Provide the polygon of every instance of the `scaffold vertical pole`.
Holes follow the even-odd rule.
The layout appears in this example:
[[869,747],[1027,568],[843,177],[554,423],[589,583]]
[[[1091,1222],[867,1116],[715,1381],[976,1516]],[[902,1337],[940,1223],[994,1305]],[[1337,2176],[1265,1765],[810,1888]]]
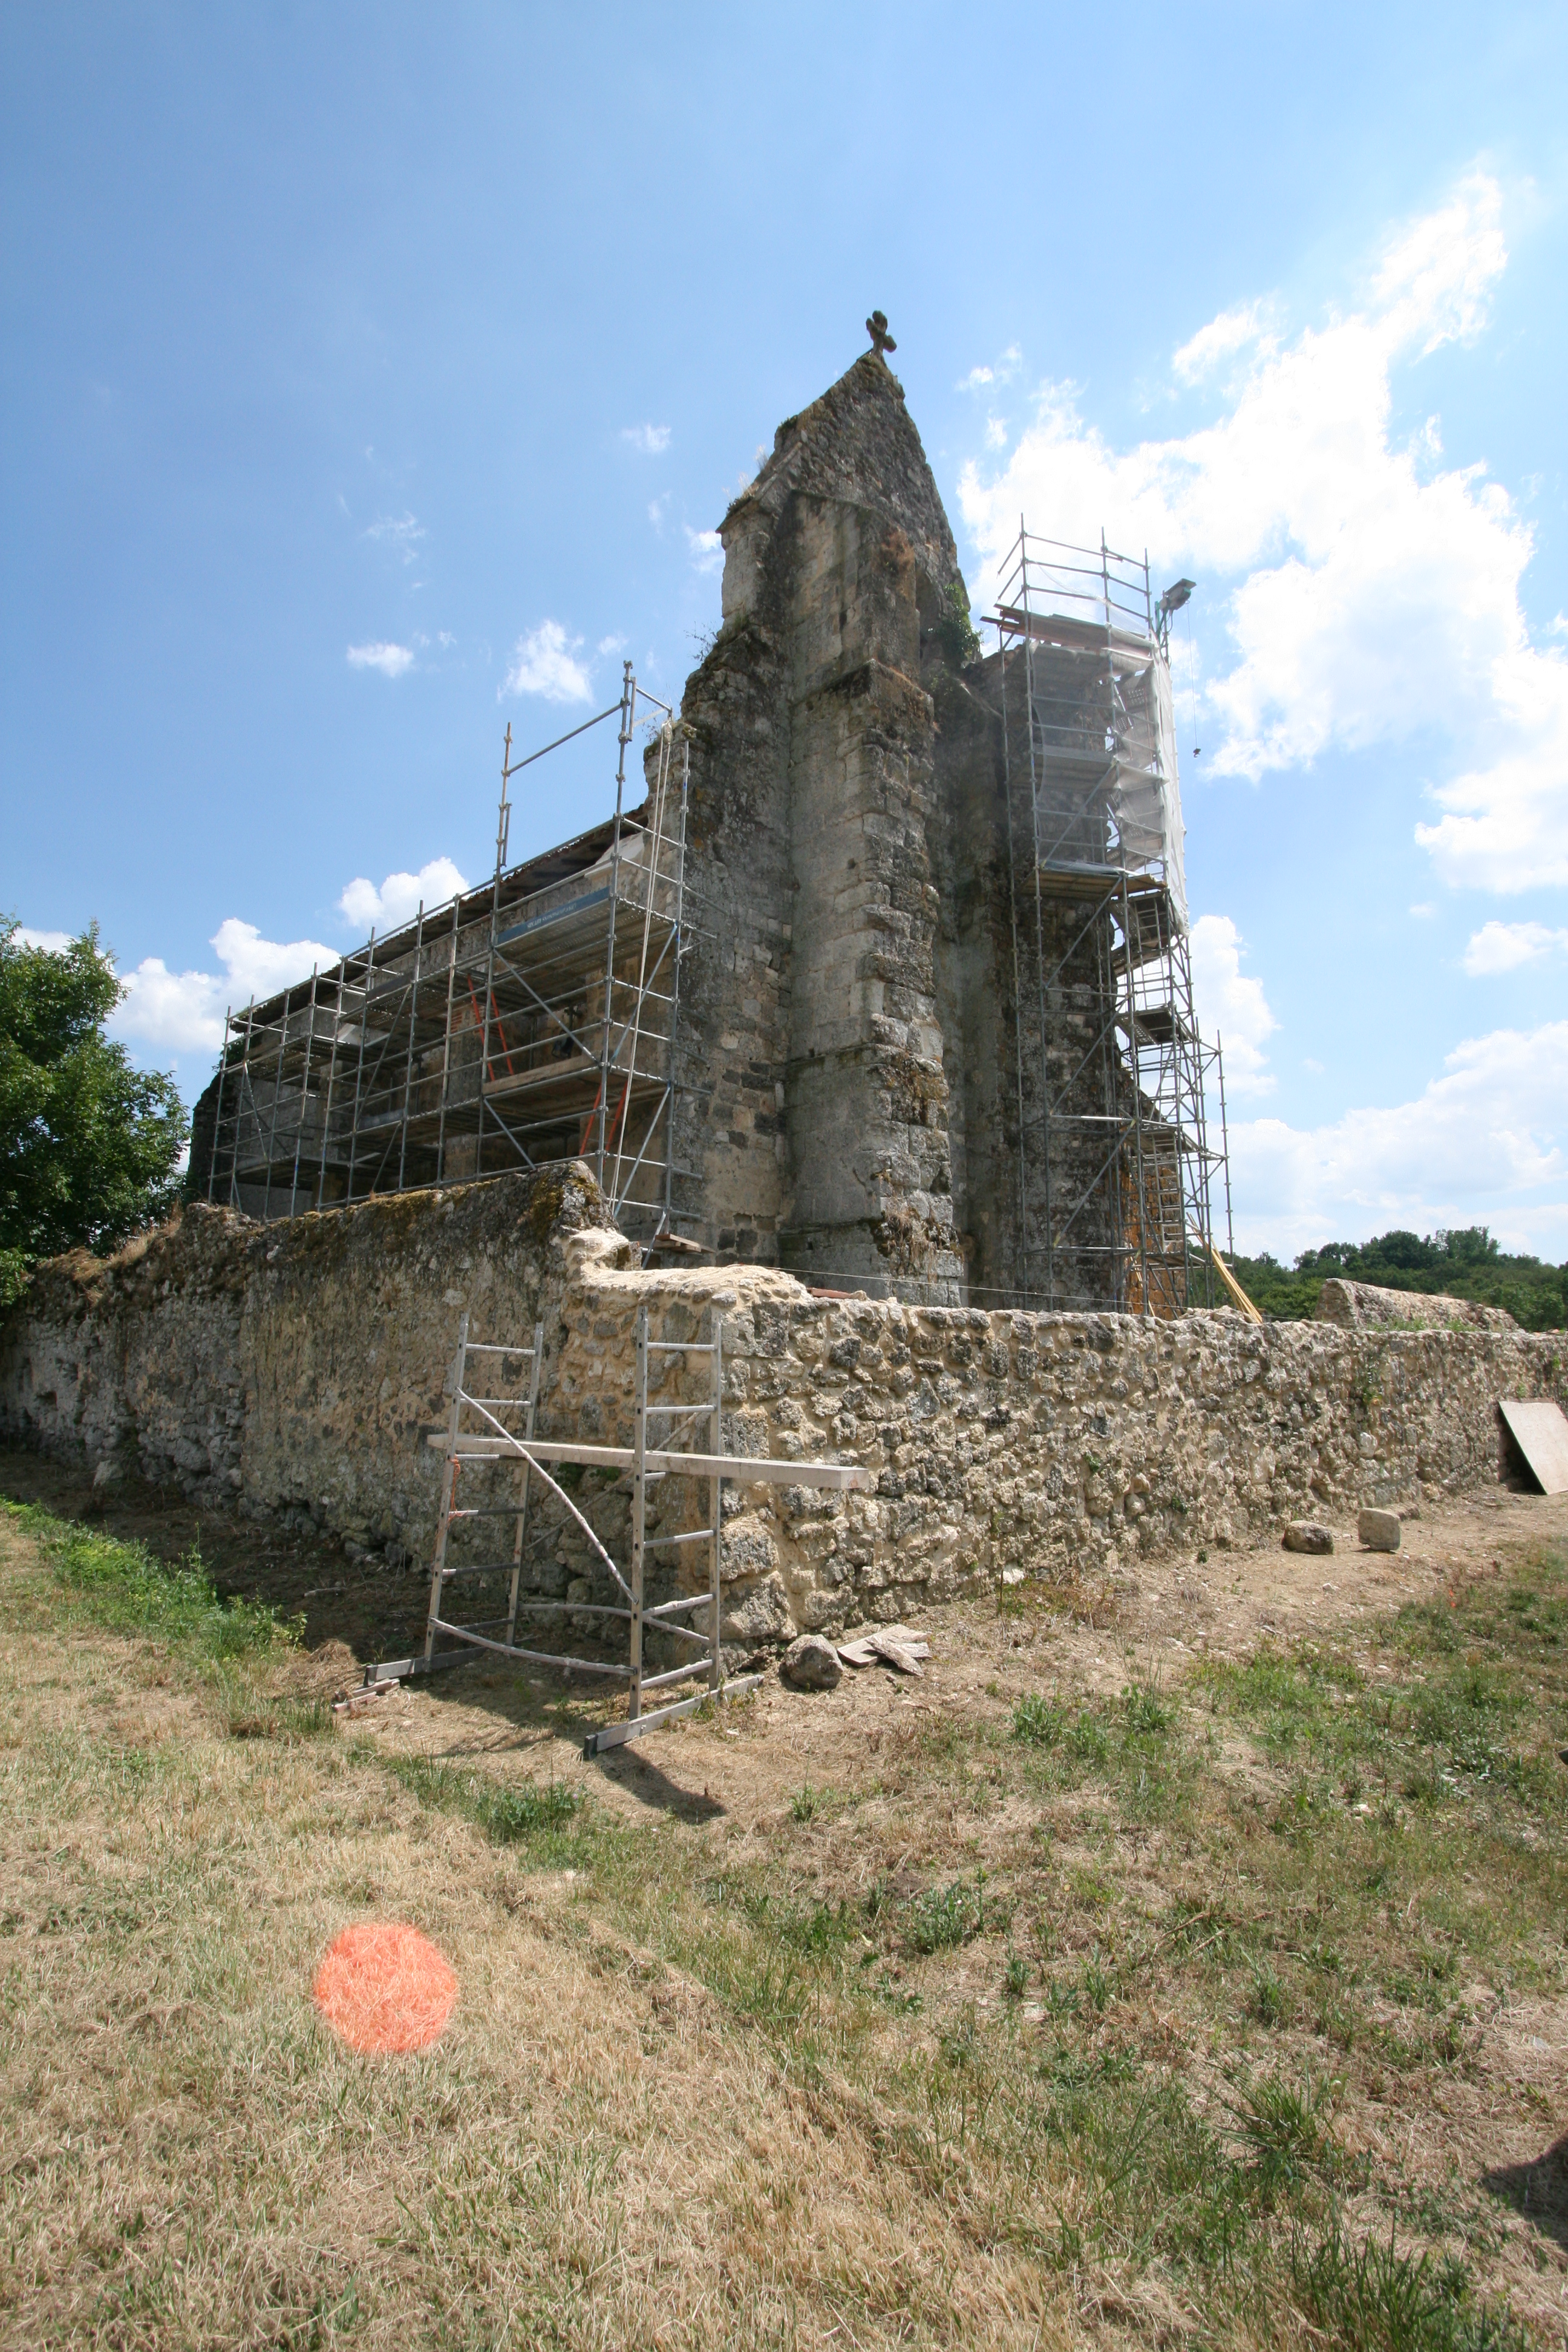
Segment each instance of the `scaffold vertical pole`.
[[641,1715],[641,1686],[643,1672],[644,1601],[646,1551],[646,1475],[648,1350],[647,1305],[638,1307],[636,1327],[636,1381],[633,1443],[630,1584],[630,1674],[628,1719],[635,1720]]
[[[721,1691],[724,1679],[721,1634],[722,1547],[722,1476],[715,1474],[710,1482],[711,1527],[710,1626],[711,1644],[711,1689]],[[722,1402],[723,1382],[721,1345],[722,1316],[716,1307],[711,1311],[711,1336],[712,1403],[709,1420],[709,1450],[715,1458],[722,1454]]]
[[[521,1491],[515,1528],[506,1637],[508,1648],[514,1644],[519,1602],[522,1554],[526,1537],[531,1496],[531,1464],[525,1456],[521,1470]],[[542,1321],[534,1326],[528,1395],[523,1434],[528,1441],[534,1439],[542,1364],[543,1327]]]
[[459,1318],[457,1350],[451,1370],[451,1400],[425,1645],[425,1664],[428,1668],[433,1653],[437,1623],[441,1615],[447,1546],[458,1473],[458,1445],[466,1384],[469,1316],[466,1309]]
[[452,905],[452,925],[449,943],[437,1131],[436,1181],[439,1185],[444,1180],[444,1154],[450,1063],[453,1011],[459,938],[460,898],[454,898]]
[[413,1076],[417,1040],[418,998],[422,962],[424,903],[422,898],[418,905],[409,1017],[409,1038],[406,1056],[402,1116],[400,1127],[397,1189],[402,1190],[405,1181],[409,1109],[413,1089]]
[[1228,1158],[1228,1128],[1224,1068],[1222,1034],[1216,1033],[1215,1050],[1219,1086],[1222,1119],[1222,1151],[1224,1160],[1227,1228],[1227,1255],[1233,1260],[1235,1255],[1231,1182]]
[[350,1133],[348,1167],[345,1183],[345,1202],[352,1203],[365,1059],[366,1039],[374,972],[375,930],[373,925],[369,940],[362,1000],[359,1050],[355,1059],[354,1102]]
[[671,1231],[673,1210],[673,1181],[676,1152],[677,1055],[679,1014],[681,964],[685,944],[683,926],[684,917],[685,869],[689,787],[689,739],[683,730],[679,843],[677,847],[673,952],[667,1076],[668,1083],[666,1110],[666,1156],[663,1219],[663,1230]]
[[[245,1042],[235,1117],[235,1142],[230,1164],[229,1207],[237,1209],[240,1135],[247,1091],[248,1087],[253,1106],[255,1100],[254,1087],[249,1076],[249,1058],[254,1021],[255,999],[254,992],[247,1009]],[[257,1125],[258,1137],[260,1123],[258,1113]]]
[[637,690],[632,662],[624,662],[615,811],[611,844],[608,911],[600,1056],[600,1075],[596,1111],[595,1180],[602,1191],[605,1180],[612,1037],[614,975],[622,829],[623,825],[626,750],[633,738]]
[[[222,1109],[228,1066],[229,1036],[233,1005],[227,1005],[222,1033],[222,1051],[219,1063],[217,1097],[215,1106],[212,1141],[209,1156],[207,1198],[209,1204],[213,1202],[218,1153],[222,1127]],[[243,1087],[243,1064],[241,1073],[241,1090]]]

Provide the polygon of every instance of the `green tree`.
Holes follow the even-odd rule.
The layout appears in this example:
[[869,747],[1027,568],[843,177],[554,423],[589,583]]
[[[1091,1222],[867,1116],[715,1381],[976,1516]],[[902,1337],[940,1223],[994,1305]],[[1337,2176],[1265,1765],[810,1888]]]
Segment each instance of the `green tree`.
[[1559,1268],[1527,1254],[1507,1254],[1485,1226],[1444,1230],[1425,1238],[1398,1229],[1360,1244],[1332,1243],[1300,1254],[1293,1272],[1285,1268],[1269,1254],[1230,1261],[1237,1280],[1268,1318],[1284,1320],[1310,1317],[1315,1311],[1325,1278],[1338,1276],[1421,1295],[1446,1296],[1505,1307],[1526,1329],[1554,1330],[1568,1327],[1568,1265]]
[[58,952],[22,943],[15,919],[0,917],[0,1304],[16,1295],[30,1263],[79,1244],[101,1253],[168,1212],[176,1194],[176,1166],[189,1128],[171,1076],[135,1071],[124,1046],[105,1038],[102,1025],[125,992],[94,925]]

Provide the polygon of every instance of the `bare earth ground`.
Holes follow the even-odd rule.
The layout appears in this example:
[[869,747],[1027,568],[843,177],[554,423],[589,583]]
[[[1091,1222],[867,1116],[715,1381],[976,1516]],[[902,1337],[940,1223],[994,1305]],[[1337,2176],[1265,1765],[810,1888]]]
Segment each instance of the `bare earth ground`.
[[[1399,1555],[1234,1550],[1138,1570],[1137,1586],[1064,1610],[1029,1588],[930,1612],[921,1678],[871,1668],[809,1697],[767,1679],[757,1699],[584,1764],[602,1695],[468,1668],[333,1725],[315,1702],[357,1676],[353,1660],[413,1645],[422,1580],[372,1578],[331,1553],[142,1495],[109,1500],[34,1456],[5,1455],[0,1491],[177,1558],[195,1538],[218,1585],[306,1612],[306,1646],[246,1685],[157,1642],[100,1631],[66,1605],[32,1536],[0,1518],[0,1567],[13,1633],[0,1673],[0,2342],[584,2345],[1447,2342],[1360,2332],[1281,2268],[1287,2225],[1423,2252],[1551,2345],[1568,2326],[1568,1874],[1556,1746],[1568,1738],[1568,1501],[1496,1492],[1410,1519]],[[313,1968],[342,1927],[405,1917],[442,1945],[461,1988],[446,2040],[426,2057],[367,2061],[333,2042],[309,2003]]]

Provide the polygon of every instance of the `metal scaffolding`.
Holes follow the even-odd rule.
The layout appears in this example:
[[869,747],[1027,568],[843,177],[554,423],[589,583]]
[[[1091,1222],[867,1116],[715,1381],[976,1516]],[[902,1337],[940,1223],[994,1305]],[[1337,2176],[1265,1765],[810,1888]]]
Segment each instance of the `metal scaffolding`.
[[1014,1110],[1016,1125],[1016,1265],[1019,1302],[1056,1308],[1110,1307],[1168,1316],[1216,1300],[1210,1193],[1226,1155],[1208,1145],[1205,1096],[1220,1051],[1201,1038],[1194,1011],[1173,702],[1162,619],[1151,597],[1147,560],[1040,539],[1021,527],[992,620],[999,634],[1013,982]]
[[[668,707],[640,688],[627,662],[619,701],[542,751],[514,761],[507,729],[493,880],[433,908],[279,993],[228,1013],[207,1131],[195,1144],[206,1151],[205,1195],[264,1218],[286,1217],[382,1193],[587,1159],[622,1230],[646,1242],[692,1220],[672,1152],[681,957],[687,940],[686,862],[689,748]],[[607,823],[531,861],[507,866],[510,782],[523,768],[612,718],[619,718],[615,814]],[[626,760],[642,702],[659,713],[650,788],[640,808],[626,809]]]
[[[542,1438],[538,1433],[544,1331],[536,1324],[528,1345],[474,1341],[464,1312],[448,1381],[447,1427],[428,1436],[445,1459],[424,1651],[365,1668],[367,1691],[484,1657],[549,1666],[627,1686],[627,1713],[587,1736],[584,1753],[593,1757],[706,1704],[753,1691],[759,1674],[726,1675],[721,1637],[723,1482],[870,1492],[877,1474],[857,1464],[731,1454],[724,1448],[721,1308],[708,1309],[705,1339],[654,1336],[646,1303],[637,1309],[629,1397],[612,1375],[602,1392],[630,1405],[630,1445]],[[584,1538],[595,1567],[584,1593],[563,1596],[524,1580],[530,1521],[536,1492]],[[619,1564],[565,1482],[569,1470],[595,1473],[630,1491],[626,1565]],[[595,1653],[574,1653],[564,1645],[574,1635],[598,1639]],[[458,1591],[467,1590],[480,1615],[458,1614]],[[652,1489],[671,1489],[650,1512]],[[693,1695],[674,1696],[694,1681],[704,1685]]]

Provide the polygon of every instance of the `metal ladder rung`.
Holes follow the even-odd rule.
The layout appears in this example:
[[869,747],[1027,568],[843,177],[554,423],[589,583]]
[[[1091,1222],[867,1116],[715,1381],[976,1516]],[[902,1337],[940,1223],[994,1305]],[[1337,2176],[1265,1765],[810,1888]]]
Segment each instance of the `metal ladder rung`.
[[[719,1500],[722,1384],[721,1342],[717,1323],[710,1341],[665,1341],[649,1339],[645,1306],[637,1318],[637,1357],[632,1386],[635,1420],[634,1468],[616,1484],[633,1493],[631,1564],[623,1588],[630,1605],[547,1598],[520,1590],[533,1472],[555,1481],[525,1450],[535,1438],[543,1328],[537,1325],[531,1349],[469,1341],[465,1312],[452,1376],[444,1486],[423,1664],[433,1664],[437,1633],[463,1646],[443,1654],[440,1664],[461,1656],[464,1650],[595,1675],[630,1685],[626,1720],[606,1724],[586,1742],[585,1754],[594,1755],[704,1703],[704,1694],[652,1710],[643,1723],[642,1694],[707,1676],[714,1695],[754,1687],[754,1676],[727,1685],[722,1674]],[[518,1618],[521,1612],[626,1623],[630,1654],[626,1665],[524,1646],[517,1640]],[[708,1476],[713,1490],[713,1520],[704,1527],[649,1537],[645,1519],[647,1495],[665,1475]],[[647,1606],[645,1598],[645,1566],[650,1551],[709,1546],[713,1563],[708,1589]],[[649,1402],[648,1360],[653,1355],[710,1358],[712,1394],[703,1402]],[[447,1561],[448,1530],[462,1519],[512,1518],[519,1528],[515,1556],[509,1560]],[[441,1614],[441,1593],[461,1578],[510,1574],[507,1613],[462,1626]],[[660,1453],[681,1430],[707,1423],[712,1447],[708,1468],[689,1474],[647,1468],[648,1424],[653,1416],[670,1422]],[[521,1495],[515,1503],[458,1507],[453,1486],[464,1461],[511,1466],[521,1474]],[[531,1363],[530,1392],[526,1398],[471,1394],[466,1385],[468,1360],[482,1353]],[[643,1628],[698,1653],[679,1666],[650,1675],[644,1671]],[[487,1420],[489,1443],[506,1442],[495,1451],[475,1452],[480,1434],[461,1425],[468,1410]],[[496,1418],[500,1412],[526,1411],[521,1430],[507,1430]],[[704,1631],[677,1621],[698,1610],[708,1613]]]

